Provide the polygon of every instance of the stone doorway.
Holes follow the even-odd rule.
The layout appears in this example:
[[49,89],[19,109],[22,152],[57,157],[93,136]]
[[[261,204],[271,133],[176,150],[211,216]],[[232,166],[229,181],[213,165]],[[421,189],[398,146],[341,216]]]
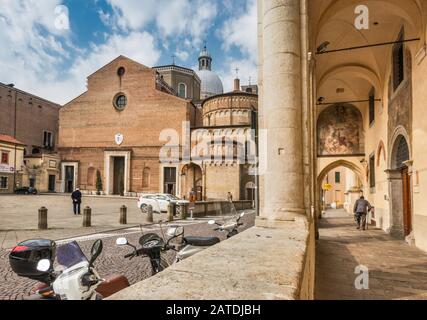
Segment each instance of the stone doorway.
[[125,157],[114,157],[113,164],[113,172],[114,170],[113,179],[113,194],[116,195],[124,196],[125,184]]
[[391,169],[387,171],[389,181],[390,203],[390,210],[391,214],[390,219],[390,233],[397,238],[404,238],[408,236],[412,233],[412,192],[410,170],[408,165],[410,161],[410,149],[406,138],[402,135],[398,135],[393,145],[391,160]]

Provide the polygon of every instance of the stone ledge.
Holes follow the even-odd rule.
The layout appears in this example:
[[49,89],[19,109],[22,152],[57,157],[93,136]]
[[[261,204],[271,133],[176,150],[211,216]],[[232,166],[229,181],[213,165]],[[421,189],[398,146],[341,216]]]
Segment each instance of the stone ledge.
[[124,290],[108,299],[112,300],[294,300],[307,295],[301,292],[303,283],[307,281],[305,274],[307,269],[306,265],[307,261],[308,248],[310,241],[308,226],[300,223],[281,223],[280,229],[255,227],[246,231],[231,239],[206,250],[201,253],[171,267],[163,272],[153,277]]

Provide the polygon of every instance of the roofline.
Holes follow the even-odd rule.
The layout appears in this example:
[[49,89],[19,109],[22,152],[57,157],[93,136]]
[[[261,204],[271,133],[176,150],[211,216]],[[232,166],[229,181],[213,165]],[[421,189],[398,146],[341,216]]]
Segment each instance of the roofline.
[[56,106],[60,108],[63,107],[58,103],[56,103],[46,99],[33,94],[26,91],[21,90],[16,88],[17,87],[11,87],[1,82],[0,81],[0,86],[2,86],[10,90],[13,90],[20,93],[28,95],[32,97],[50,104]]
[[224,97],[237,96],[257,97],[259,97],[259,95],[258,94],[250,93],[239,91],[232,91],[234,92],[230,92],[218,95],[212,96],[208,98],[207,98],[202,102],[202,106],[203,108],[204,104],[211,100],[218,98]]
[[139,62],[128,57],[123,55],[119,55],[119,56],[109,62],[103,66],[98,69],[88,76],[87,77],[88,80],[90,78],[100,71],[110,65],[114,63],[116,60],[124,58],[125,59],[129,60],[142,66],[148,69],[152,69],[151,68]]
[[196,71],[192,69],[176,65],[164,65],[162,66],[157,66],[152,68],[156,70],[156,71],[160,71],[157,69],[166,68],[167,68],[182,69],[182,70],[191,72],[196,78],[197,79],[201,82],[201,80]]

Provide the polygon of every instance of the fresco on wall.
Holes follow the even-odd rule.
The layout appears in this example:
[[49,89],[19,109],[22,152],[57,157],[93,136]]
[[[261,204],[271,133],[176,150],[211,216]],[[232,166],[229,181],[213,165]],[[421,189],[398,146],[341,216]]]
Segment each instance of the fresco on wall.
[[363,120],[360,111],[352,105],[334,105],[324,110],[320,115],[318,121],[318,156],[324,156],[358,155],[364,154]]

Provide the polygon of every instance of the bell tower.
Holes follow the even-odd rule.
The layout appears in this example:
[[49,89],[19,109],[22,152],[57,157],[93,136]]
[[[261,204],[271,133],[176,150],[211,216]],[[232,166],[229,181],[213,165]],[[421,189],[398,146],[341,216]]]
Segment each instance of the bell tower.
[[199,70],[207,70],[211,71],[212,67],[212,58],[210,54],[207,49],[206,44],[205,44],[204,48],[201,52],[198,59],[199,61]]

